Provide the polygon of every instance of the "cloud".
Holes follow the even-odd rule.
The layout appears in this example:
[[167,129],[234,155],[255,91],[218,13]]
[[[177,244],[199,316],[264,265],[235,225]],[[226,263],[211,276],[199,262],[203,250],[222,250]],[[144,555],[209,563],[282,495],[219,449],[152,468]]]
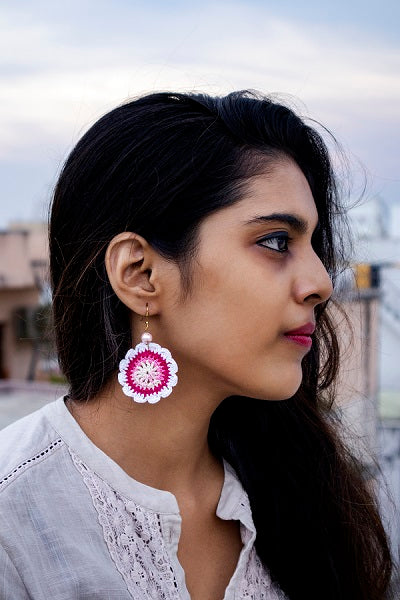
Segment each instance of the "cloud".
[[0,131],[3,142],[0,151],[0,159],[29,161],[39,154],[41,160],[58,161],[91,123],[102,114],[130,96],[159,89],[202,90],[217,93],[246,88],[282,93],[282,97],[295,104],[301,113],[309,114],[326,124],[356,152],[377,163],[381,176],[394,177],[392,155],[386,164],[378,142],[400,131],[400,48],[391,41],[385,42],[357,28],[357,22],[338,29],[337,23],[314,22],[310,19],[294,20],[265,4],[237,2],[204,3],[195,7],[181,4],[122,2],[112,3],[74,0],[63,6],[53,2],[32,2],[7,3],[1,16],[0,57],[0,78],[2,82],[2,94],[0,98]]

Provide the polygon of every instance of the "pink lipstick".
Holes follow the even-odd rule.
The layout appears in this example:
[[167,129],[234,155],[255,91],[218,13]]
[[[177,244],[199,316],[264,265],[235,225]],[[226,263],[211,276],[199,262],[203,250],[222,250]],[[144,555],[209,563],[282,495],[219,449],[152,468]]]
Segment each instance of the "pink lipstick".
[[300,327],[287,332],[284,334],[286,338],[304,347],[311,348],[312,344],[311,336],[315,330],[315,323],[310,322]]

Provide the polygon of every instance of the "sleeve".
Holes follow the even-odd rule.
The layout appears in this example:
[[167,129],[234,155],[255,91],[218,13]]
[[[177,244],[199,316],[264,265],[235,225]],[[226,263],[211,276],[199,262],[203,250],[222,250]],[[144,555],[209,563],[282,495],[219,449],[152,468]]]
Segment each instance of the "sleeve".
[[0,596],[1,600],[31,600],[31,599],[21,578],[14,564],[5,550],[1,545],[0,548]]

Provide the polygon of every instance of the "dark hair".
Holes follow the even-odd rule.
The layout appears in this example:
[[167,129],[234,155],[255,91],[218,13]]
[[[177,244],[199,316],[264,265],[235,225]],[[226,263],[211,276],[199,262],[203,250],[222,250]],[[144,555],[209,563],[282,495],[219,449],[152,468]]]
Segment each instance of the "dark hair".
[[[50,253],[56,337],[60,364],[70,384],[70,395],[76,402],[94,397],[115,374],[120,360],[132,343],[128,310],[114,294],[107,277],[104,261],[106,246],[120,231],[132,231],[143,236],[162,255],[180,265],[185,295],[191,292],[190,268],[196,251],[198,226],[205,216],[240,199],[247,178],[286,156],[295,161],[309,181],[321,223],[312,244],[334,281],[343,261],[338,225],[341,210],[329,155],[321,135],[286,106],[251,92],[236,92],[220,98],[196,94],[159,93],[145,96],[114,109],[94,124],[78,143],[67,160],[56,186],[50,224]],[[317,329],[312,349],[303,360],[303,382],[294,397],[286,401],[264,402],[250,398],[234,397],[224,399],[211,418],[208,441],[214,453],[232,464],[248,494],[257,531],[256,547],[259,557],[290,600],[384,600],[392,568],[386,536],[380,520],[375,500],[364,483],[360,466],[340,440],[328,414],[332,403],[328,397],[339,366],[339,348],[327,302],[316,308]]]

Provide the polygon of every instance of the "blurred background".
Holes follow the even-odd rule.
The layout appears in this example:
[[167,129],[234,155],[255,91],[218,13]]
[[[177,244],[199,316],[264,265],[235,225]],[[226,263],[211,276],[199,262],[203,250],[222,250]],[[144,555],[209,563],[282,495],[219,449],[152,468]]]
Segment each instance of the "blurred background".
[[391,535],[394,556],[398,556],[400,544],[400,300],[400,3],[396,0],[323,3],[319,1],[251,0],[193,3],[180,1],[158,2],[71,0],[67,2],[20,0],[2,0],[0,8],[0,130],[0,428],[65,392],[64,380],[58,368],[52,340],[46,221],[51,192],[65,157],[83,133],[101,115],[128,98],[156,90],[203,91],[218,95],[237,89],[255,89],[278,97],[305,117],[316,119],[330,130],[344,149],[347,166],[332,145],[342,183],[354,235],[350,272],[345,273],[337,292],[349,313],[353,339],[348,324],[337,315],[344,353],[338,408],[365,467],[366,476],[378,481],[383,514]]

